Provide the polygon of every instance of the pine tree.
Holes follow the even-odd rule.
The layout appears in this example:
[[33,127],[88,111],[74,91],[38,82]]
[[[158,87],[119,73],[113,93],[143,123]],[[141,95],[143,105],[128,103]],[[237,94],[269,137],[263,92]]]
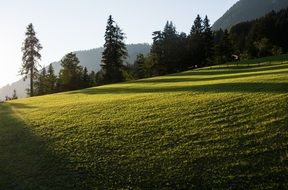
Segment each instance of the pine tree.
[[220,42],[216,45],[215,46],[215,55],[216,63],[221,64],[231,60],[233,51],[233,47],[232,44],[228,30],[225,30],[223,34],[223,36],[220,40]]
[[38,77],[37,75],[37,80],[35,82],[35,90],[34,95],[45,95],[47,92],[47,83],[46,76],[47,74],[45,66],[38,75],[37,73]]
[[57,76],[56,77],[54,69],[52,65],[53,64],[50,64],[47,71],[47,93],[50,94],[56,92],[56,88]]
[[104,50],[102,56],[102,62],[103,64],[101,66],[103,70],[104,74],[104,79],[105,83],[111,83],[120,82],[124,80],[122,72],[123,62],[126,59],[127,55],[127,51],[126,46],[124,42],[125,35],[124,34],[117,24],[116,24],[111,15],[110,15],[108,19],[107,24],[105,35],[105,39]]
[[136,77],[140,79],[143,78],[145,78],[146,74],[145,59],[144,55],[142,54],[138,54],[136,59],[134,63],[134,64],[136,67]]
[[198,14],[191,29],[189,37],[188,50],[189,53],[188,53],[191,64],[193,65],[189,65],[195,67],[197,66],[203,66],[205,62],[206,59],[205,54],[205,46],[203,34],[204,30],[203,22],[201,17]]
[[156,31],[152,33],[153,39],[153,45],[152,45],[150,53],[152,58],[154,58],[153,60],[154,62],[152,70],[154,76],[155,75],[163,75],[167,73],[167,70],[165,64],[164,57],[165,59],[163,52],[164,54],[163,47],[163,36],[162,31]]
[[22,61],[23,61],[21,70],[20,71],[21,75],[24,75],[24,80],[28,78],[29,76],[30,80],[30,86],[29,93],[31,97],[34,96],[34,81],[36,78],[38,71],[37,67],[39,66],[38,64],[38,60],[41,60],[41,54],[39,53],[42,48],[42,47],[39,41],[36,36],[36,34],[34,30],[33,24],[32,23],[28,25],[27,30],[25,34],[26,38],[23,44],[22,51],[23,52]]
[[204,42],[205,58],[206,59],[205,61],[206,63],[210,63],[212,61],[213,55],[213,48],[214,44],[213,37],[213,33],[210,24],[210,22],[207,15],[206,15],[204,20],[203,23],[203,38]]
[[79,64],[80,62],[76,54],[71,52],[72,53],[67,54],[61,61],[61,66],[64,67],[60,70],[59,77],[59,87],[61,91],[65,91],[74,90],[81,88],[81,84],[82,68]]
[[199,14],[198,14],[195,20],[194,19],[194,24],[191,29],[190,34],[191,35],[202,35],[203,31],[204,28],[202,23],[203,23],[202,19]]
[[173,73],[179,70],[181,57],[178,55],[179,51],[178,43],[180,38],[179,37],[178,33],[176,30],[176,28],[172,22],[167,21],[163,31],[155,31],[153,34],[153,44],[151,50],[151,55],[153,55],[156,59],[156,61],[154,65],[155,74],[158,75],[163,75],[169,73]]
[[224,34],[222,44],[224,52],[224,58],[225,62],[230,61],[231,61],[233,52],[233,48],[232,43],[230,37],[230,35],[227,29],[224,32]]
[[178,40],[178,34],[176,30],[176,28],[172,22],[168,22],[167,20],[163,33],[162,32],[163,38],[163,49],[164,63],[166,67],[167,73],[173,73],[179,70],[179,66],[180,58],[178,54],[179,47],[177,46]]
[[188,36],[185,34],[187,33],[181,32],[178,38],[178,42],[176,46],[178,47],[177,55],[179,58],[180,63],[178,67],[179,67],[179,71],[183,71],[188,69],[189,65],[189,58],[188,53],[189,55],[189,48],[188,50],[189,44]]
[[89,87],[89,82],[90,84],[89,78],[88,71],[86,67],[84,67],[82,74],[82,87],[85,88]]
[[92,87],[96,85],[96,75],[95,71],[91,71],[91,73],[89,75],[89,87]]

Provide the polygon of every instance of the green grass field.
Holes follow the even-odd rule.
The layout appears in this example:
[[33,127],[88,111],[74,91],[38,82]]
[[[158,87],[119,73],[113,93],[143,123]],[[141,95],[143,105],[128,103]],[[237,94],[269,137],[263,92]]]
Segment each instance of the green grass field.
[[220,67],[205,68],[172,75],[129,82],[46,96],[18,100],[0,104],[0,189],[196,189],[288,189],[288,62],[280,63],[274,62],[267,65],[253,65],[249,67]]

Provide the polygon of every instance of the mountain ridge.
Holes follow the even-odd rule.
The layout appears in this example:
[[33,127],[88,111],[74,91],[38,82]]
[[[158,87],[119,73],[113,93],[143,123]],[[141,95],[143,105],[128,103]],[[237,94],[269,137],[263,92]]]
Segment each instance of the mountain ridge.
[[288,0],[264,0],[266,1],[260,0],[240,0],[234,4],[230,9],[226,11],[226,13],[215,22],[212,27],[213,30],[225,29],[229,29],[233,26],[242,22],[254,20],[261,17],[274,10],[274,11],[278,11],[287,7],[288,7]]

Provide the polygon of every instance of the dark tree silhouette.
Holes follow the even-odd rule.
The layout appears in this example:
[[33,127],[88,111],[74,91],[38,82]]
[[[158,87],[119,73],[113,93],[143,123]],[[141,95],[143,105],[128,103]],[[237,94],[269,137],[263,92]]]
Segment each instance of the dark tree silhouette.
[[104,50],[102,56],[102,64],[101,66],[103,70],[104,76],[104,82],[107,83],[112,83],[119,82],[123,81],[123,74],[122,72],[123,62],[127,56],[127,51],[126,46],[124,42],[125,35],[124,34],[117,24],[116,24],[111,15],[110,15],[108,19],[107,24],[105,35],[105,39]]
[[54,69],[52,65],[53,64],[50,64],[47,71],[47,78],[46,76],[47,84],[47,93],[50,93],[48,94],[56,92],[56,88],[57,76],[56,77]]
[[213,33],[210,24],[210,22],[207,15],[206,15],[204,20],[203,23],[203,38],[204,46],[205,56],[205,60],[206,64],[210,64],[212,61],[214,55],[213,54],[214,41],[213,40]]
[[25,34],[26,38],[23,44],[22,51],[23,52],[22,61],[23,61],[21,70],[20,71],[21,75],[24,75],[24,80],[28,78],[29,76],[30,80],[30,86],[29,93],[31,97],[34,96],[34,81],[36,78],[38,71],[38,60],[41,60],[41,54],[39,53],[42,48],[42,47],[39,41],[36,36],[36,34],[34,30],[33,24],[32,23],[28,25],[27,30]]
[[37,78],[37,80],[35,82],[35,90],[34,95],[43,95],[47,94],[47,72],[45,66],[38,75]]

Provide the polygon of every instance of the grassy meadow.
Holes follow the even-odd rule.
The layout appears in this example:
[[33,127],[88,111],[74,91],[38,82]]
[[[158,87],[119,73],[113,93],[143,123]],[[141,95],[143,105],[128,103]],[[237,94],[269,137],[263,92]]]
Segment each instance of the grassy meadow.
[[288,62],[281,61],[261,64],[250,64],[250,67],[242,66],[220,67],[214,66],[171,75],[122,83],[51,95],[17,100],[0,104],[0,189],[213,189],[288,189]]

